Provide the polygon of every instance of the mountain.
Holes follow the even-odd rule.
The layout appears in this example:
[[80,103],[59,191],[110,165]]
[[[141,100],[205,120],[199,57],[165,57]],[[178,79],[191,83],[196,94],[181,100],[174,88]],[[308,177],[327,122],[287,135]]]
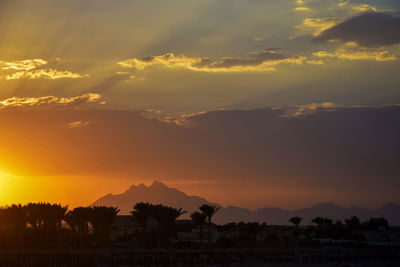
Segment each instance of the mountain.
[[395,203],[389,203],[375,210],[369,210],[357,207],[345,208],[329,203],[318,204],[310,207],[291,211],[278,208],[263,208],[252,211],[248,209],[233,206],[223,207],[215,203],[212,203],[203,198],[195,196],[190,196],[174,188],[168,187],[162,183],[155,181],[152,185],[148,186],[141,184],[137,186],[131,186],[128,190],[121,194],[109,194],[95,201],[92,205],[118,206],[121,209],[120,214],[129,214],[135,204],[139,202],[147,202],[155,204],[162,204],[178,208],[183,208],[187,213],[182,216],[181,219],[188,219],[191,213],[197,210],[203,204],[213,204],[219,206],[220,209],[215,216],[215,222],[222,224],[232,222],[252,222],[257,221],[261,223],[266,222],[272,225],[283,225],[288,224],[288,218],[295,216],[303,217],[303,223],[308,224],[314,218],[318,216],[331,218],[337,220],[343,220],[352,216],[358,216],[362,221],[372,217],[383,217],[387,219],[391,225],[396,225],[400,226],[400,206]]
[[132,186],[126,191],[124,193],[115,195],[109,194],[95,201],[92,205],[118,206],[120,210],[120,214],[129,214],[135,204],[139,202],[147,202],[155,204],[162,204],[183,209],[188,212],[181,218],[189,218],[190,214],[203,204],[211,204],[206,199],[195,196],[190,196],[174,188],[170,188],[162,183],[155,181],[152,185],[148,186],[141,184],[137,186]]

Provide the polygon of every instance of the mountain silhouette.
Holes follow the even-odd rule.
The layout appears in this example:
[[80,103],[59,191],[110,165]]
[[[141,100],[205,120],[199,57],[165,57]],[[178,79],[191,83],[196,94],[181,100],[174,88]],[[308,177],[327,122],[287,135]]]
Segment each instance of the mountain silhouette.
[[203,198],[196,196],[190,196],[174,188],[171,188],[160,182],[155,181],[149,186],[141,184],[137,186],[133,185],[128,190],[121,194],[108,194],[94,202],[92,205],[119,206],[120,214],[129,214],[135,204],[139,202],[147,202],[155,204],[162,204],[178,208],[183,208],[187,213],[182,216],[181,219],[189,219],[191,213],[198,210],[198,207],[204,204],[213,204],[219,206],[220,209],[215,216],[215,222],[221,224],[232,222],[265,222],[271,225],[287,225],[289,217],[298,216],[303,218],[303,224],[309,224],[313,218],[318,216],[331,218],[337,220],[343,220],[352,216],[358,216],[362,221],[374,217],[383,217],[387,219],[391,225],[400,225],[400,206],[395,203],[388,203],[375,210],[370,210],[356,207],[346,208],[330,203],[322,203],[306,208],[291,211],[275,207],[271,208],[262,208],[254,211],[244,208],[232,206],[224,207],[216,203],[212,203]]
[[170,188],[160,182],[155,181],[149,186],[140,183],[138,186],[133,185],[126,191],[124,193],[115,195],[109,194],[95,201],[92,205],[118,206],[120,210],[120,214],[129,214],[135,204],[139,202],[147,202],[155,204],[161,204],[181,208],[188,212],[181,218],[189,218],[190,214],[203,204],[211,204],[206,199],[195,196],[190,196],[174,188]]

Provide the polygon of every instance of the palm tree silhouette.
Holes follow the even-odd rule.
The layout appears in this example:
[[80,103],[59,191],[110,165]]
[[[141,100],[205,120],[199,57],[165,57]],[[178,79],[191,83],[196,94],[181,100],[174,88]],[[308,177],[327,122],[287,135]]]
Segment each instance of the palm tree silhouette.
[[191,218],[194,223],[200,227],[199,236],[200,243],[202,243],[203,231],[203,227],[206,222],[207,218],[207,215],[205,213],[201,213],[196,211],[197,212],[195,212],[191,214]]
[[172,207],[161,205],[154,205],[156,206],[152,206],[152,210],[151,217],[153,217],[157,222],[158,227],[157,242],[158,247],[160,247],[161,235],[162,231],[167,229],[165,229],[168,224],[174,224],[177,218],[186,212],[181,209],[181,208],[177,209]]
[[361,223],[359,218],[355,216],[352,217],[347,219],[345,219],[345,221],[346,227],[351,230],[357,230],[361,227]]
[[299,217],[295,216],[297,217],[291,217],[289,220],[290,223],[294,224],[296,228],[296,232],[298,232],[300,223],[301,223],[302,219],[303,218]]
[[53,212],[56,223],[56,226],[58,231],[61,231],[62,226],[62,222],[68,210],[68,206],[63,206],[60,204],[53,204],[52,207],[52,212]]
[[58,238],[58,233],[60,232],[64,216],[68,209],[68,206],[63,206],[60,204],[53,204],[41,202],[39,203],[30,203],[25,206],[27,213],[27,221],[31,226],[40,240],[48,240]]
[[64,215],[63,220],[63,221],[67,223],[73,233],[76,234],[76,229],[77,225],[76,223],[75,216],[73,215],[71,211],[69,212],[68,212]]
[[153,205],[149,203],[139,202],[133,207],[134,210],[130,212],[132,214],[133,218],[133,220],[140,224],[142,228],[142,232],[146,232],[147,230],[147,226],[149,218],[153,215],[152,214]]
[[207,216],[209,228],[208,235],[209,243],[211,243],[211,234],[212,222],[212,218],[219,209],[220,208],[215,205],[213,205],[203,204],[203,205],[199,207],[200,211],[202,212]]
[[87,207],[78,207],[68,212],[64,217],[64,219],[70,226],[76,234],[76,240],[78,248],[80,246],[82,242],[86,242],[88,240],[89,230],[89,225],[91,213],[91,208]]
[[11,232],[14,238],[14,240],[17,244],[21,244],[22,243],[24,231],[26,226],[27,210],[25,207],[20,204],[16,205],[14,204],[6,209],[5,210],[5,214],[6,220],[11,229]]
[[98,242],[107,241],[109,238],[112,226],[115,219],[117,215],[120,210],[116,207],[96,206],[92,206],[89,220],[93,228],[93,234],[95,238],[97,238]]
[[315,217],[311,222],[315,224],[320,228],[323,226],[324,222],[324,218],[320,217]]
[[294,245],[296,246],[297,241],[299,234],[299,226],[302,220],[302,218],[300,217],[294,216],[296,217],[291,217],[289,220],[289,222],[295,225],[296,230],[295,234]]

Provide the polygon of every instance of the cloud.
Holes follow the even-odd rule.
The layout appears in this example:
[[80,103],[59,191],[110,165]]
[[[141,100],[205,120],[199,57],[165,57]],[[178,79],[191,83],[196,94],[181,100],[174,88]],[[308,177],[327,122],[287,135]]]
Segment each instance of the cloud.
[[52,79],[50,80],[65,78],[77,79],[78,78],[88,77],[88,75],[82,75],[77,73],[73,73],[69,71],[61,71],[53,69],[41,69],[43,70],[24,71],[20,71],[12,74],[4,76],[6,80],[28,79]]
[[303,20],[302,24],[299,25],[295,27],[298,31],[297,35],[312,35],[316,36],[327,29],[328,29],[334,26],[340,22],[340,20],[336,18],[326,17],[324,18],[307,18]]
[[29,60],[14,61],[8,62],[4,61],[0,61],[0,68],[4,70],[24,70],[26,71],[31,70],[44,65],[48,64],[49,63],[45,60],[41,59],[27,59]]
[[311,11],[311,9],[307,7],[302,7],[304,6],[300,7],[297,7],[293,10],[298,11]]
[[322,103],[313,103],[304,105],[300,105],[295,107],[287,107],[284,115],[281,116],[286,117],[298,117],[305,116],[316,113],[318,111],[322,109],[329,110],[333,110],[333,109],[338,106],[334,103],[330,102],[326,102]]
[[338,40],[344,42],[354,42],[363,47],[375,47],[392,45],[400,43],[400,16],[392,15],[387,13],[377,12],[373,12],[371,13],[366,13],[353,17],[330,28],[323,31],[314,38],[314,41],[319,42],[323,42],[333,40]]
[[336,5],[341,8],[349,8],[355,11],[359,12],[363,12],[372,11],[377,12],[378,10],[377,8],[368,4],[349,4],[350,0],[346,0],[348,1],[340,2]]
[[0,69],[7,71],[12,71],[12,73],[6,75],[0,76],[0,79],[10,80],[27,79],[50,79],[50,80],[66,78],[76,79],[79,78],[88,77],[88,74],[84,74],[84,75],[67,71],[63,71],[49,68],[41,69],[39,68],[49,63],[45,60],[41,59],[26,59],[28,60],[12,61],[0,61]]
[[76,108],[84,105],[88,103],[93,103],[100,99],[101,95],[93,93],[90,93],[79,96],[67,98],[54,96],[32,97],[26,98],[22,97],[13,97],[0,101],[0,109],[19,108],[43,108],[47,109],[70,108]]
[[310,65],[324,65],[325,63],[324,61],[320,60],[307,60],[306,63]]
[[283,64],[301,65],[305,61],[306,57],[296,56],[290,56],[282,54],[272,50],[259,52],[249,54],[251,58],[240,58],[224,57],[218,60],[214,61],[208,58],[194,57],[188,57],[183,55],[177,56],[171,53],[158,56],[150,56],[142,58],[133,58],[117,63],[121,66],[134,69],[139,71],[157,65],[172,69],[184,69],[201,72],[240,72],[263,71],[274,71],[276,65]]
[[302,11],[300,12],[304,11],[302,12],[307,11],[311,11],[312,9],[305,6],[303,5],[305,5],[305,1],[301,0],[297,0],[296,3],[297,7],[294,8],[295,11]]
[[351,48],[347,47],[342,47],[337,49],[333,54],[327,51],[319,51],[312,54],[319,58],[336,58],[348,60],[372,60],[380,62],[393,61],[399,59],[394,55],[389,52],[389,51],[381,49],[375,50],[359,48],[355,47]]
[[75,128],[84,127],[89,125],[93,122],[89,121],[74,121],[67,124],[68,129],[69,128],[73,128],[71,129]]

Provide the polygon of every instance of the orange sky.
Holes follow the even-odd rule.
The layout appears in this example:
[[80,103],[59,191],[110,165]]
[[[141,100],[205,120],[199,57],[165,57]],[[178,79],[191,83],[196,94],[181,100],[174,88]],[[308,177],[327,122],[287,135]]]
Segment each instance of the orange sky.
[[256,208],[271,206],[294,208],[328,201],[347,206],[376,206],[389,201],[398,201],[399,178],[398,155],[400,83],[399,0],[369,0],[257,1],[173,0],[169,1],[83,0],[56,1],[50,0],[0,0],[0,205],[20,202],[41,201],[62,202],[72,206],[89,204],[105,194],[124,192],[131,184],[148,183],[158,180],[192,195],[198,195],[222,204]]

